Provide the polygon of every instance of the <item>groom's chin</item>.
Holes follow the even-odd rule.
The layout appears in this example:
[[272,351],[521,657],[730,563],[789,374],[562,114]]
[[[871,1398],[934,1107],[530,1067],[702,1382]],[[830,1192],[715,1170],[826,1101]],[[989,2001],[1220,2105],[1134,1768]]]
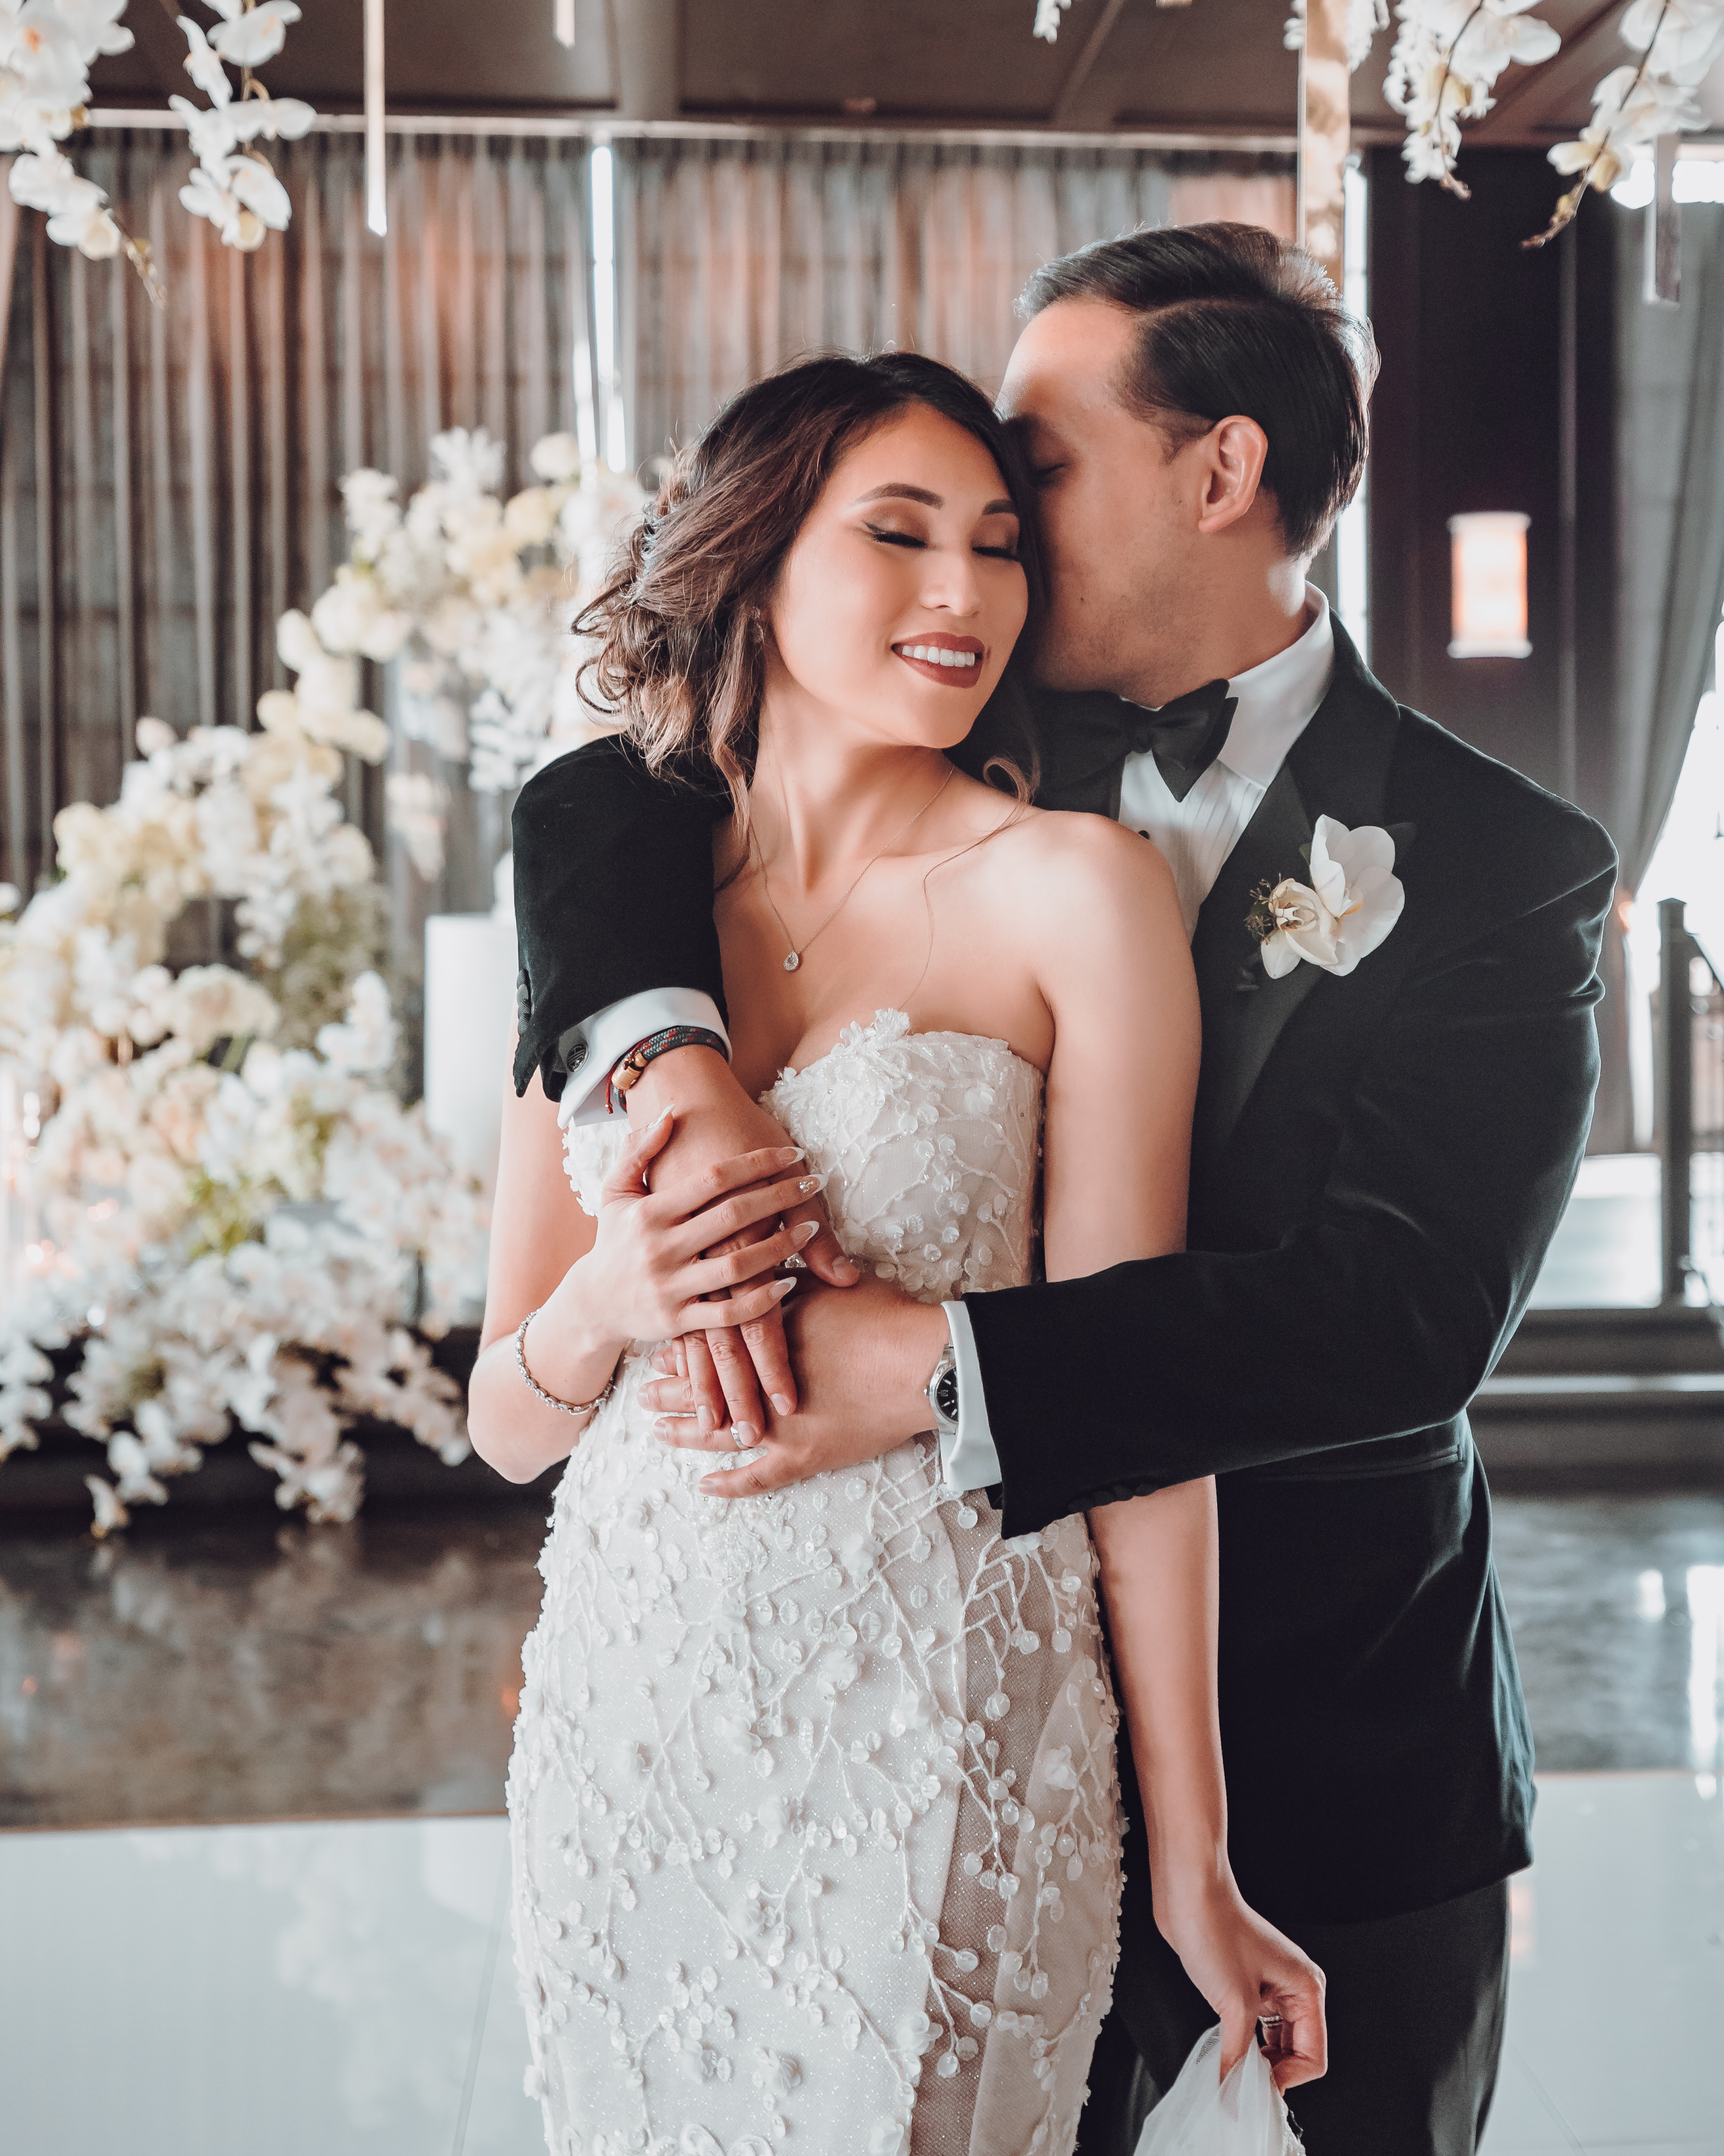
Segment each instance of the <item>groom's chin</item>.
[[1102,665],[1100,655],[1066,639],[1044,634],[1029,649],[1026,661],[1028,675],[1037,688],[1051,692],[1074,694],[1102,688],[1106,685],[1095,677]]

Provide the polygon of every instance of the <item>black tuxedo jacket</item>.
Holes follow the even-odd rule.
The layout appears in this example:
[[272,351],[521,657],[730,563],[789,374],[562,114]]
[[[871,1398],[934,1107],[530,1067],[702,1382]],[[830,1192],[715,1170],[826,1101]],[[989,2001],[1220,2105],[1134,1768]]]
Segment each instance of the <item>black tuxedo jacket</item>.
[[[1204,1021],[1188,1250],[1080,1280],[977,1295],[968,1301],[1003,1474],[1004,1532],[1019,1535],[1077,1510],[1213,1472],[1221,1477],[1221,1698],[1234,1866],[1246,1896],[1278,1922],[1366,1920],[1432,1905],[1499,1879],[1530,1861],[1532,1743],[1491,1552],[1488,1496],[1465,1412],[1521,1315],[1581,1158],[1596,1080],[1597,955],[1616,869],[1609,839],[1585,816],[1389,698],[1337,624],[1332,687],[1242,835],[1202,911],[1193,944]],[[565,1044],[584,1014],[649,986],[691,985],[722,998],[711,901],[710,832],[725,803],[711,788],[651,780],[626,745],[608,740],[558,761],[525,788],[516,813],[516,875],[523,957],[521,1086],[536,1065],[557,1091]],[[1301,965],[1277,982],[1265,975],[1245,921],[1257,885],[1303,874],[1317,815],[1393,829],[1406,910],[1385,942],[1345,979]],[[1117,810],[1122,744],[1111,697],[1045,697],[1037,708],[1046,806],[1112,814]],[[1013,690],[984,712],[965,760],[988,753]]]

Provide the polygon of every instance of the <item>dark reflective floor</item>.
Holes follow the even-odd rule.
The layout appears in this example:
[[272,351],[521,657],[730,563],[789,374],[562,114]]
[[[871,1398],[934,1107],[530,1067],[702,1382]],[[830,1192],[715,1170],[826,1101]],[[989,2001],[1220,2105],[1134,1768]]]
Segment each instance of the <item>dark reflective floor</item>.
[[161,1515],[98,1547],[72,1523],[9,1527],[0,1537],[0,1827],[249,1820],[499,1810],[520,1676],[519,1648],[538,1610],[543,1510],[503,1507],[469,1522],[442,1512],[405,1517],[374,1512],[347,1527],[313,1527],[252,1515]]
[[[500,1810],[523,1639],[538,1609],[539,1507],[488,1510],[482,1517],[370,1514],[348,1528],[313,1528],[261,1518],[157,1515],[109,1545],[95,1546],[66,1522],[0,1535],[0,1827],[449,1813]],[[1499,1498],[1498,1552],[1538,1743],[1540,1768],[1718,1768],[1724,1701],[1724,1495]]]

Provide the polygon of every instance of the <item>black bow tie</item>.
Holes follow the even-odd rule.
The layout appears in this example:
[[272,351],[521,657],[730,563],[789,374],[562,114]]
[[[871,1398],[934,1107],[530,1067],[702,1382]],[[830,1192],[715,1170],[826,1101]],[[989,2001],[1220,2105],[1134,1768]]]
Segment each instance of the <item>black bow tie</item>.
[[1229,682],[1222,678],[1154,711],[1121,701],[1121,714],[1128,752],[1152,752],[1162,779],[1176,800],[1183,800],[1203,773],[1215,761],[1228,737],[1237,701],[1228,694]]

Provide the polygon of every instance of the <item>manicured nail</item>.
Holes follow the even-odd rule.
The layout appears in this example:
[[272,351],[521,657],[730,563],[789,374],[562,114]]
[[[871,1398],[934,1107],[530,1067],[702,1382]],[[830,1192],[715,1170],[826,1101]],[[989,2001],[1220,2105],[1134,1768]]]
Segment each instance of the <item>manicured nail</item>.
[[777,1164],[784,1166],[793,1165],[806,1158],[805,1149],[797,1147],[788,1147],[778,1150],[777,1156]]
[[857,1280],[861,1277],[859,1268],[846,1256],[841,1255],[834,1261],[834,1270],[839,1279],[846,1281]]
[[798,1191],[804,1195],[810,1194],[821,1190],[826,1187],[829,1178],[825,1173],[818,1173],[800,1179],[797,1185]]
[[794,1411],[794,1401],[791,1395],[781,1393],[772,1396],[772,1405],[776,1412],[782,1416],[790,1416]]
[[798,1248],[808,1244],[819,1231],[819,1223],[811,1221],[798,1224],[793,1231],[793,1241]]
[[702,1435],[711,1435],[716,1428],[716,1419],[711,1409],[704,1406],[699,1409],[697,1414],[698,1427]]
[[739,1421],[734,1424],[731,1432],[732,1441],[738,1452],[750,1448],[759,1442],[758,1435],[751,1424]]
[[774,1282],[770,1291],[774,1300],[781,1301],[794,1290],[798,1284],[795,1278]]

